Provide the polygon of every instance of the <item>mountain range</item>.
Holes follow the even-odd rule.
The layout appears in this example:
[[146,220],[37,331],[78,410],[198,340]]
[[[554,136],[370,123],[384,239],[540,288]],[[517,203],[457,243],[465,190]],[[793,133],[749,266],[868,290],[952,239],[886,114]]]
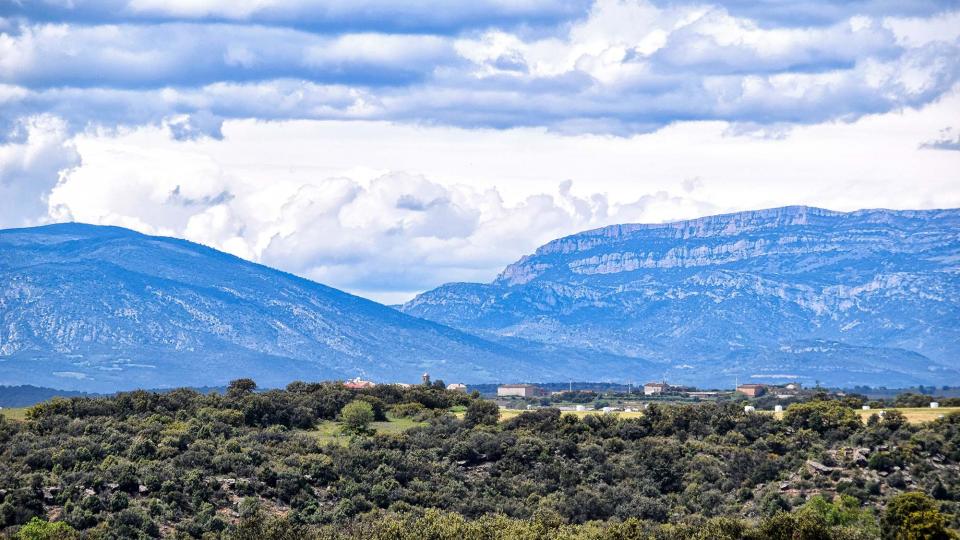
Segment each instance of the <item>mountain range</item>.
[[416,381],[426,369],[438,375],[464,380],[490,381],[503,377],[544,377],[549,370],[544,363],[523,358],[509,348],[310,281],[183,240],[148,236],[120,228],[70,223],[0,231],[0,384],[28,384],[109,392],[118,388],[217,385],[240,376],[249,376],[266,386],[281,386],[292,380],[316,380],[362,376],[383,380]]
[[960,384],[960,211],[865,211],[842,213],[806,207],[789,207],[653,225],[617,225],[557,239],[506,268],[491,284],[451,283],[427,292],[396,309],[184,240],[143,235],[126,229],[72,223],[0,231],[0,384],[30,384],[89,391],[110,391],[124,388],[216,385],[246,375],[264,386],[281,386],[290,381],[362,376],[382,381],[416,381],[424,370],[449,382],[487,382],[660,379],[709,387],[728,387],[736,380],[774,381],[788,379],[835,385]]
[[838,385],[958,384],[960,361],[960,210],[910,211],[868,210],[846,213],[807,207],[787,207],[714,216],[674,223],[615,225],[556,239],[507,267],[491,284],[453,283],[425,292],[399,308],[404,312],[494,340],[545,343],[651,361],[659,368],[658,378],[707,385],[734,379],[772,381],[790,379]]

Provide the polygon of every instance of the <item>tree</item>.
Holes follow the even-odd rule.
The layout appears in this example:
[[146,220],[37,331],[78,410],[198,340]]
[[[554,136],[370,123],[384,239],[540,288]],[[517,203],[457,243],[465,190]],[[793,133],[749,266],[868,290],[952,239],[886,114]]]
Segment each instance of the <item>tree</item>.
[[884,538],[898,540],[949,540],[958,538],[958,535],[947,528],[946,519],[940,512],[936,501],[923,493],[917,492],[909,492],[895,496],[887,504],[882,521]]
[[345,405],[341,411],[341,420],[345,431],[356,434],[365,434],[370,432],[369,424],[374,421],[374,414],[373,407],[366,401],[360,400],[356,400]]
[[251,379],[247,378],[235,379],[229,383],[227,393],[231,396],[238,397],[253,392],[257,387],[256,383]]
[[469,427],[473,427],[479,425],[495,425],[498,423],[500,414],[499,408],[495,402],[479,399],[475,399],[470,402],[467,408],[465,416],[465,424]]
[[798,429],[810,429],[816,431],[822,435],[833,432],[839,435],[846,435],[862,426],[858,415],[851,409],[836,401],[813,401],[806,403],[799,403],[788,406],[784,419],[786,423]]

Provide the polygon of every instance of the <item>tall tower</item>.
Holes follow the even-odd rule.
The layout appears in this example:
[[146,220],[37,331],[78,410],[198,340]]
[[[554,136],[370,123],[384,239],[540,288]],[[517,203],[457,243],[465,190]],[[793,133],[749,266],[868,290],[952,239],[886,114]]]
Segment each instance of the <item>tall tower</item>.
[[425,372],[424,372],[422,376],[422,381],[423,385],[430,385],[431,381],[429,373]]

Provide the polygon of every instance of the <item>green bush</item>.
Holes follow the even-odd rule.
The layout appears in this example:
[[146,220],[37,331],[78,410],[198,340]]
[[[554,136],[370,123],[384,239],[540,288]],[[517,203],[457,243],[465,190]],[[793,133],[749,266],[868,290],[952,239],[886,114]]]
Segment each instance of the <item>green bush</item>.
[[67,524],[63,522],[50,522],[44,521],[37,517],[34,517],[16,533],[15,538],[18,540],[71,540],[80,538],[79,533]]
[[495,402],[480,399],[473,399],[467,407],[464,419],[465,425],[469,427],[473,427],[479,425],[496,425],[499,421],[500,413],[499,408]]
[[947,520],[941,513],[937,502],[925,494],[917,492],[910,492],[897,495],[887,503],[882,520],[883,538],[894,540],[948,540],[960,538],[957,533],[947,528]]
[[371,431],[369,425],[374,421],[375,417],[373,408],[369,402],[362,400],[356,400],[347,404],[341,411],[341,420],[344,430],[353,434],[367,434]]

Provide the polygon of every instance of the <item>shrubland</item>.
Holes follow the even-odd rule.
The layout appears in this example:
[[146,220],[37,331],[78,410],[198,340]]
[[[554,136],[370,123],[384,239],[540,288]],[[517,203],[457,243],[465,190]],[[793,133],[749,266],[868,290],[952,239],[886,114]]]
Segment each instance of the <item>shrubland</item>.
[[[221,395],[179,390],[163,393],[135,391],[110,397],[57,399],[31,408],[25,421],[0,420],[0,526],[6,535],[21,538],[74,538],[339,539],[506,538],[637,539],[710,538],[781,539],[954,538],[960,497],[960,415],[949,415],[928,424],[911,425],[895,410],[862,423],[852,408],[839,400],[814,400],[790,405],[782,420],[768,414],[749,414],[734,403],[652,404],[639,419],[614,415],[563,416],[558,409],[538,409],[501,422],[496,406],[475,396],[426,385],[404,388],[388,385],[353,391],[337,383],[293,383],[283,390],[257,391],[253,381],[239,380]],[[415,426],[401,433],[382,433],[371,426],[388,419]],[[335,443],[317,435],[319,425],[343,430]],[[449,413],[451,407],[463,411],[462,418]]]

